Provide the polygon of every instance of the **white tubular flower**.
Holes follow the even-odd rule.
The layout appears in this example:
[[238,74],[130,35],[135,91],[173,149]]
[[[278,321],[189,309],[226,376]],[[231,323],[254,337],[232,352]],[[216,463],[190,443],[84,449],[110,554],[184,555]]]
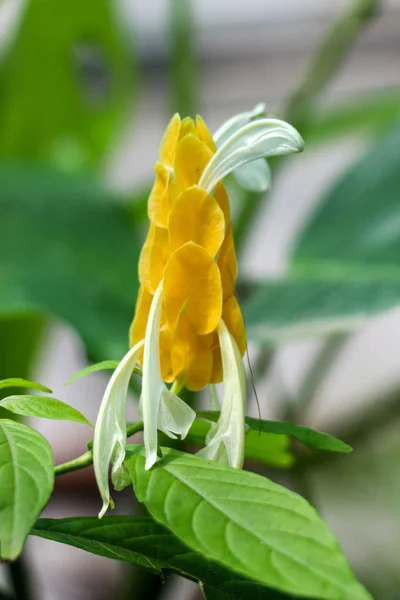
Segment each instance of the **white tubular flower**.
[[160,348],[159,343],[162,302],[162,283],[160,283],[154,296],[151,306],[146,330],[143,365],[143,378],[141,407],[144,425],[144,442],[146,450],[146,470],[150,469],[157,459],[157,428],[170,437],[175,438],[178,434],[184,440],[195,418],[196,414],[184,401],[167,389],[162,377],[160,363]]
[[103,397],[94,432],[93,451],[93,458],[94,470],[98,487],[103,501],[103,506],[99,515],[99,519],[103,516],[112,502],[109,490],[108,478],[109,464],[113,463],[112,474],[112,480],[116,490],[123,489],[130,481],[123,464],[125,456],[126,434],[126,404],[130,378],[139,358],[144,341],[141,341],[132,348],[121,361],[110,379]]
[[221,412],[219,421],[212,425],[206,441],[207,446],[198,452],[200,456],[238,468],[242,468],[244,456],[245,420],[246,388],[245,374],[241,355],[237,345],[222,319],[218,328],[218,332],[222,356],[223,377],[224,387]]
[[243,165],[259,159],[277,155],[282,155],[302,151],[304,143],[297,130],[287,123],[277,119],[260,119],[252,122],[242,127],[226,140],[209,161],[200,178],[199,185],[210,193],[218,182]]

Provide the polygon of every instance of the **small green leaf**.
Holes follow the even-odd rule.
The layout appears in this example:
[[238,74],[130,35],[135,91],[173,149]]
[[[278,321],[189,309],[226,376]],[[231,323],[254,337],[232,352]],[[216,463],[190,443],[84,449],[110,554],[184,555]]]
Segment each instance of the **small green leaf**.
[[36,522],[31,534],[70,545],[98,555],[127,562],[161,574],[161,569],[171,571],[186,578],[199,581],[216,594],[215,598],[226,600],[242,600],[247,597],[253,600],[277,600],[278,596],[269,596],[274,593],[258,583],[244,578],[221,565],[210,561],[201,554],[194,552],[177,539],[172,533],[148,517],[138,517],[114,516],[101,519],[90,517],[82,517],[63,519],[41,519]]
[[[259,420],[251,417],[245,417],[246,423],[252,430],[272,434],[280,434],[287,435],[296,439],[310,448],[316,450],[323,450],[333,452],[349,453],[353,450],[348,444],[329,434],[317,431],[307,427],[288,422]],[[219,412],[215,411],[201,411],[196,414],[201,417],[214,422],[218,420],[219,416]]]
[[17,558],[21,551],[29,531],[49,498],[53,488],[54,478],[54,461],[50,445],[44,437],[28,426],[11,420],[1,419],[0,424],[0,470],[1,474],[0,497],[0,508],[1,512],[0,527],[0,560],[13,560]]
[[52,390],[45,386],[39,383],[23,379],[24,378],[9,378],[7,379],[0,380],[0,390],[5,388],[12,387],[18,387],[34,389],[40,391],[48,393],[52,393]]
[[27,416],[32,416],[50,419],[72,421],[84,424],[93,427],[89,421],[84,416],[81,412],[61,401],[51,397],[44,396],[22,395],[15,395],[4,398],[0,402],[0,407],[4,408],[16,414]]
[[127,447],[127,459],[125,463],[131,475],[138,500],[143,502],[155,520],[169,529],[186,545],[208,558],[261,583],[288,593],[330,600],[371,600],[370,595],[356,580],[333,535],[311,506],[300,496],[258,475],[235,469],[191,455],[163,447],[163,459],[150,470],[146,471],[144,449],[140,446]]
[[[289,439],[287,435],[279,435],[257,431],[250,429],[246,434],[244,455],[245,459],[255,460],[271,466],[282,468],[288,468],[294,463],[294,457],[290,450],[289,443]],[[193,442],[204,446],[206,436],[210,428],[210,424],[205,421],[196,419],[191,428],[187,438],[189,442]]]
[[116,360],[106,360],[88,366],[84,368],[71,377],[65,384],[66,386],[92,373],[97,372],[103,370],[115,370],[117,367],[120,361]]

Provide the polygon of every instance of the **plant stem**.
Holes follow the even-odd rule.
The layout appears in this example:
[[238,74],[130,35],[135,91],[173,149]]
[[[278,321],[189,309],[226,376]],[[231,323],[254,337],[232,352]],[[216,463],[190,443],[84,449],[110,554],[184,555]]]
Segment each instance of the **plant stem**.
[[[72,460],[65,463],[59,465],[54,468],[55,476],[60,475],[82,469],[87,467],[93,464],[93,452],[91,448],[89,450],[80,456]],[[143,430],[143,421],[139,421],[128,425],[126,432],[128,438],[138,432]],[[88,446],[92,445],[92,440],[88,445]]]
[[29,571],[27,567],[25,556],[20,556],[18,559],[7,564],[10,580],[12,585],[16,600],[32,600],[32,596],[30,592],[30,582]]
[[171,59],[172,105],[173,112],[179,112],[182,117],[187,116],[195,117],[196,109],[196,64],[194,43],[195,37],[193,18],[193,9],[191,0],[170,0],[168,13],[169,17],[170,39],[171,49]]
[[313,117],[315,101],[343,64],[356,39],[365,26],[378,13],[379,0],[353,0],[348,8],[333,25],[330,30],[317,49],[312,58],[301,82],[295,92],[289,100],[286,111],[286,118],[304,133],[304,129]]

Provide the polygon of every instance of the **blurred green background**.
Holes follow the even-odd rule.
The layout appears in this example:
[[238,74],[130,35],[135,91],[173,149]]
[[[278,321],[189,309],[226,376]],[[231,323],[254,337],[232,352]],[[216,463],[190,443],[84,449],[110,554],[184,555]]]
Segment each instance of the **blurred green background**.
[[[265,100],[269,114],[287,119],[299,129],[307,144],[303,155],[273,161],[273,192],[265,196],[248,192],[229,181],[241,269],[238,289],[246,319],[252,364],[263,418],[286,418],[331,431],[355,447],[352,456],[301,455],[290,473],[268,473],[306,495],[332,527],[357,573],[378,600],[400,599],[399,555],[400,551],[400,445],[397,434],[400,418],[400,238],[400,1],[349,0],[333,3],[310,0],[248,0],[241,2],[201,0],[84,0],[2,0],[0,14],[0,376],[34,376],[53,388],[57,396],[84,410],[89,419],[95,417],[107,377],[101,374],[65,390],[62,383],[90,360],[119,359],[127,349],[127,335],[137,292],[137,259],[147,226],[146,201],[161,135],[173,111],[193,116],[199,111],[213,131],[228,117]],[[36,538],[28,541],[26,559],[32,571],[33,596],[44,600],[122,598],[197,599],[197,588],[176,578],[163,586],[119,564]],[[99,504],[92,475],[85,472],[57,481],[56,493],[45,514],[52,516],[95,514]],[[84,450],[86,431],[64,423],[40,423],[39,427],[53,445],[57,463]],[[121,495],[120,512],[130,510],[130,498]],[[7,572],[0,566],[0,584],[7,590]],[[249,414],[257,415],[254,399],[249,391]]]

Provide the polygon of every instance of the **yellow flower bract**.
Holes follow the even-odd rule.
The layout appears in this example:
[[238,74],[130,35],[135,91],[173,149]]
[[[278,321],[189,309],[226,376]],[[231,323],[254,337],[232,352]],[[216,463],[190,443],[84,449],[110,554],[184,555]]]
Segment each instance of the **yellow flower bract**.
[[130,334],[130,342],[132,346],[144,338],[152,299],[159,284],[163,281],[163,306],[160,335],[160,360],[164,380],[170,382],[177,379],[191,390],[199,390],[208,384],[223,381],[222,365],[217,330],[219,322],[223,319],[243,355],[246,347],[246,335],[241,311],[234,294],[237,272],[237,265],[230,216],[229,198],[221,181],[211,194],[197,185],[204,170],[217,148],[202,118],[181,120],[176,113],[168,126],[161,143],[159,160],[155,167],[155,181],[148,203],[150,228],[139,259],[139,279],[141,284]]

